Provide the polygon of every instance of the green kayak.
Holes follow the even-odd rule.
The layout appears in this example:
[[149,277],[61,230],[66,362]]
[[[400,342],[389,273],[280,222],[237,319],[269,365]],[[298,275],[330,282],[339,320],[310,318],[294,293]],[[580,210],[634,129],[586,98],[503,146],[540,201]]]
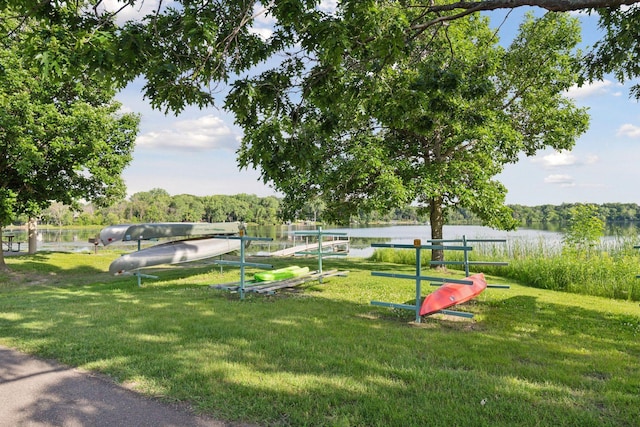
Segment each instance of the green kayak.
[[281,268],[281,269],[267,271],[254,274],[254,281],[275,281],[287,279],[301,276],[305,275],[309,273],[309,267],[290,266],[290,267]]

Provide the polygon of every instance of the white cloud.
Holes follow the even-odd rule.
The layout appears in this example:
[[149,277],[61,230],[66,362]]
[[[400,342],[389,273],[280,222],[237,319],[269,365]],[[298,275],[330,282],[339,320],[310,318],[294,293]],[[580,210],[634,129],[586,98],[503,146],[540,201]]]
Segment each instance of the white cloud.
[[545,169],[553,169],[576,166],[587,165],[593,165],[599,161],[599,156],[593,154],[589,154],[579,157],[570,152],[571,151],[555,151],[547,155],[536,157],[531,160],[532,163],[540,164]]
[[333,14],[337,10],[338,4],[339,3],[335,0],[321,0],[319,6],[318,4],[318,9],[325,12]]
[[600,157],[594,154],[588,154],[585,159],[584,163],[588,165],[592,165],[598,162]]
[[604,95],[611,94],[611,90],[614,83],[609,80],[604,80],[602,81],[598,81],[578,87],[579,86],[575,85],[568,89],[565,93],[566,96],[575,99],[581,99],[586,98],[591,96]]
[[121,0],[104,0],[98,7],[98,11],[105,11],[114,12],[119,11],[117,17],[117,23],[121,25],[130,20],[134,20],[139,19],[149,14],[153,14],[157,11],[159,6],[164,10],[175,3],[174,1],[150,0],[139,0],[135,2],[133,6],[127,6],[123,8],[123,4]]
[[119,114],[124,114],[135,113],[135,111],[131,108],[123,104],[122,104],[117,112]]
[[267,13],[267,9],[259,3],[255,3],[253,11],[253,15],[255,19],[255,22],[264,27],[273,27],[276,23],[275,18],[271,15]]
[[531,161],[535,163],[539,163],[545,168],[552,168],[565,166],[569,166],[573,165],[577,163],[577,159],[571,152],[567,151],[563,151],[559,152],[557,151],[550,154],[544,156],[540,158],[535,158]]
[[635,125],[629,124],[623,124],[618,130],[615,136],[619,136],[633,138],[640,138],[640,127]]
[[253,25],[249,30],[251,32],[257,35],[262,39],[267,40],[273,35],[274,29],[276,22],[272,15],[268,15],[266,8],[259,3],[256,3],[253,10],[253,15],[255,19]]
[[547,184],[558,185],[562,187],[571,187],[575,186],[575,182],[573,178],[569,175],[565,174],[554,174],[547,176],[543,181]]
[[267,40],[273,35],[274,31],[270,28],[265,28],[253,27],[249,29],[250,32],[259,36],[262,40],[266,41]]
[[186,149],[195,150],[205,150],[224,149],[234,151],[238,146],[240,137],[219,118],[212,115],[208,115],[195,119],[178,121],[174,123],[172,128],[155,131],[138,136],[136,142],[136,146],[142,148],[161,148],[182,150]]
[[582,10],[575,10],[573,11],[568,11],[569,15],[576,17],[586,17],[590,16],[590,13],[586,11]]

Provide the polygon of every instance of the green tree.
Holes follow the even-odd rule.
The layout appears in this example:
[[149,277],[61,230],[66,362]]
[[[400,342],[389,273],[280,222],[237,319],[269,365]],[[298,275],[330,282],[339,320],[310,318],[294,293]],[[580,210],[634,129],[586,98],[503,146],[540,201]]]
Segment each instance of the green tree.
[[[103,0],[81,0],[72,2],[32,0],[5,0],[0,3],[0,9],[20,17],[28,17],[38,21],[38,26],[23,28],[21,19],[4,23],[2,33],[7,38],[19,37],[29,42],[23,53],[36,61],[48,76],[81,75],[89,70],[109,82],[116,82],[120,88],[142,75],[146,81],[144,93],[155,107],[179,111],[188,104],[211,105],[215,102],[212,86],[224,82],[300,42],[303,50],[307,50],[307,42],[321,36],[339,49],[344,32],[337,27],[329,28],[318,6],[320,2],[303,0],[271,1],[221,0],[217,1],[187,0],[160,2],[158,7],[139,18],[127,19],[118,15],[129,7],[137,10],[146,5],[143,0],[119,0],[108,2],[113,8],[107,9]],[[335,17],[355,18],[355,26],[346,31],[367,26],[367,16],[384,13],[390,20],[414,10],[412,20],[395,20],[393,33],[402,35],[404,42],[409,42],[422,34],[445,27],[444,23],[478,12],[536,6],[554,12],[582,10],[599,14],[604,36],[593,53],[585,60],[588,67],[584,78],[596,78],[613,70],[621,79],[637,76],[638,1],[620,0],[507,0],[447,2],[443,1],[381,2],[369,0],[348,0],[339,2]],[[388,33],[369,27],[366,35],[356,40],[364,47],[379,46],[395,49],[398,45],[387,41]],[[275,31],[272,37],[263,40],[252,30],[258,16],[264,14],[273,19]]]
[[541,207],[542,213],[542,222],[555,222],[560,220],[560,215],[559,217],[558,212],[559,208],[553,205],[544,205]]
[[589,204],[585,205],[579,203],[570,210],[570,218],[568,226],[563,236],[563,242],[566,249],[582,252],[588,251],[598,244],[601,238],[604,234],[604,221],[597,216],[597,206]]
[[[113,100],[114,90],[87,74],[74,80],[43,81],[35,69],[26,65],[22,60],[21,46],[14,42],[0,51],[0,228],[9,224],[13,217],[20,214],[35,216],[55,202],[73,206],[83,199],[105,204],[124,196],[125,188],[120,174],[130,161],[139,120],[136,115],[119,113],[120,105]],[[0,267],[6,268],[4,259],[0,253]]]
[[165,189],[155,188],[147,192],[140,192],[133,194],[130,198],[130,215],[131,219],[137,222],[159,222],[168,220],[169,210],[169,206],[171,201],[171,197]]
[[[313,69],[299,67],[295,60],[235,85],[228,102],[245,132],[239,156],[242,166],[254,165],[285,194],[285,215],[292,218],[307,200],[320,196],[327,204],[326,214],[343,221],[360,212],[407,205],[415,201],[429,211],[432,238],[440,239],[448,210],[465,206],[489,226],[508,229],[517,225],[504,202],[506,189],[492,178],[508,163],[516,162],[520,154],[533,155],[542,148],[568,149],[587,127],[588,116],[561,93],[577,81],[572,51],[580,39],[578,21],[562,14],[548,14],[536,20],[529,15],[509,49],[502,49],[485,19],[475,16],[455,21],[443,32],[436,32],[402,45],[403,36],[394,39],[394,27],[415,18],[410,12],[389,18],[391,12],[383,11],[361,26],[363,33],[341,40],[338,60],[334,44],[318,37],[315,55],[318,61]],[[388,44],[398,43],[393,57],[382,58],[358,42],[373,27],[388,35]],[[442,252],[433,251],[433,260],[442,260]],[[363,23],[344,20],[341,24],[355,26]]]
[[42,211],[42,219],[46,222],[44,223],[55,225],[60,227],[64,225],[68,225],[69,220],[73,217],[69,206],[67,206],[59,202],[53,202],[51,205]]
[[312,222],[317,222],[319,217],[322,218],[322,213],[325,208],[325,204],[323,200],[319,197],[315,197],[306,201],[302,208],[302,214],[304,215],[304,219],[314,221]]
[[227,220],[227,214],[226,214],[224,201],[222,200],[222,196],[216,195],[212,196],[208,196],[204,198],[204,205],[205,217],[204,217],[207,222],[222,222]]
[[21,20],[13,21],[3,33],[26,41],[24,55],[38,64],[46,77],[56,79],[66,76],[79,76],[89,71],[110,84],[115,82],[120,89],[139,76],[144,76],[146,82],[143,91],[154,107],[179,112],[187,105],[214,105],[214,84],[228,80],[231,75],[247,69],[268,57],[273,48],[281,46],[282,42],[276,39],[267,44],[250,28],[254,20],[254,1],[237,0],[227,1],[179,0],[164,3],[160,1],[155,9],[137,18],[128,20],[117,16],[125,10],[144,10],[144,0],[119,0],[108,2],[101,0],[83,0],[67,2],[10,0],[0,2],[0,9],[7,10],[13,15],[37,20],[38,26],[24,27]]
[[171,221],[184,222],[198,222],[202,220],[205,215],[204,203],[197,196],[186,194],[182,194],[180,195],[172,196],[168,209],[169,215],[168,219]]
[[257,197],[254,195],[250,195],[242,193],[228,198],[229,202],[229,207],[227,211],[229,219],[233,221],[254,222],[256,221],[256,213],[254,207],[258,204],[256,203]]
[[260,204],[263,208],[263,217],[259,221],[260,223],[265,224],[275,224],[278,222],[280,206],[280,200],[274,196],[269,196],[260,199]]

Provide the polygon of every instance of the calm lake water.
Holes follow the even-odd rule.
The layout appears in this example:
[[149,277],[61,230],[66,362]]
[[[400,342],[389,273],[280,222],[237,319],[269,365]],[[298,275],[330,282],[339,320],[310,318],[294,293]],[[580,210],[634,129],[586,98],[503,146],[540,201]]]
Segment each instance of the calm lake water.
[[[415,239],[421,239],[423,244],[428,244],[427,240],[431,238],[430,228],[429,224],[418,224],[414,225],[392,225],[371,227],[336,229],[327,229],[328,232],[332,230],[346,232],[350,238],[351,244],[350,256],[365,257],[373,254],[373,249],[370,247],[371,243],[406,244],[413,244]],[[443,227],[443,239],[450,239],[502,239],[511,240],[518,239],[536,241],[543,240],[550,244],[560,243],[562,236],[560,232],[554,231],[538,230],[523,228],[510,232],[503,231],[476,225],[448,225]]]
[[[350,241],[350,255],[355,257],[368,256],[373,252],[371,243],[413,244],[414,239],[422,239],[424,245],[430,237],[430,228],[428,224],[415,224],[411,225],[390,225],[351,227],[329,227],[323,228],[324,232],[346,233]],[[542,239],[551,244],[561,241],[561,233],[557,231],[542,230],[523,228],[510,232],[495,230],[488,227],[472,225],[446,225],[443,231],[444,239],[460,239],[464,236],[468,239],[521,239],[538,241]],[[78,229],[80,230],[38,228],[38,250],[86,251],[93,250],[93,244],[88,243],[90,238],[95,238],[102,228]],[[303,243],[308,238],[296,235],[296,231],[316,230],[316,226],[305,226],[297,225],[263,226],[251,226],[247,229],[249,236],[266,237],[274,240],[270,242],[252,242],[249,252],[270,252]],[[26,242],[27,236],[26,231],[21,229],[8,229],[4,234],[14,234],[14,241]],[[135,245],[135,242],[128,242],[129,245]],[[26,249],[26,244],[21,248]]]

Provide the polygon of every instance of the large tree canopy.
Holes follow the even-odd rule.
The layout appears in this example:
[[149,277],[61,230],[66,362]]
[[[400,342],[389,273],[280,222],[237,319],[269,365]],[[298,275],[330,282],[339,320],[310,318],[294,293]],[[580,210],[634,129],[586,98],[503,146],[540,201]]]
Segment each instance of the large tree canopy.
[[[476,12],[530,6],[539,7],[551,11],[571,11],[580,10],[599,14],[601,26],[606,34],[592,54],[585,59],[585,80],[599,78],[605,73],[614,72],[620,79],[638,76],[635,59],[640,51],[636,35],[640,30],[638,1],[620,0],[500,0],[478,1],[437,1],[415,0],[407,2],[360,0],[346,0],[338,3],[336,13],[322,13],[319,8],[320,0],[253,1],[247,0],[168,0],[156,2],[157,7],[137,18],[127,18],[126,13],[145,6],[144,0],[84,0],[68,2],[45,0],[2,0],[0,9],[8,10],[19,19],[4,33],[12,37],[19,35],[29,41],[25,53],[36,60],[42,69],[51,76],[91,73],[123,87],[137,77],[142,75],[146,80],[145,93],[154,107],[179,112],[188,104],[203,106],[214,104],[216,88],[220,82],[225,82],[278,53],[286,52],[300,42],[303,48],[307,47],[305,42],[321,35],[336,43],[353,29],[341,26],[340,17],[361,18],[364,27],[369,16],[384,10],[390,20],[409,10],[414,11],[411,21],[396,21],[393,37],[408,42],[428,29],[441,28],[443,23]],[[369,33],[358,41],[364,46],[395,48],[397,44],[384,43],[388,34],[369,28]],[[264,39],[252,30],[259,15],[272,19],[274,32],[270,38]],[[22,17],[31,17],[39,20],[39,25],[30,29],[22,28]]]
[[[55,201],[71,205],[80,200],[87,200],[106,203],[124,196],[125,188],[120,174],[130,161],[139,122],[138,115],[119,113],[120,105],[113,101],[114,90],[88,76],[78,76],[72,80],[42,80],[37,70],[24,64],[21,58],[19,45],[15,43],[0,51],[0,228],[8,224],[15,215],[21,213],[35,215]],[[0,266],[5,264],[0,252]]]
[[[423,35],[395,50],[382,63],[376,54],[342,40],[341,47],[347,52],[338,63],[334,58],[334,47],[317,38],[315,67],[305,67],[293,58],[259,76],[237,82],[228,101],[245,133],[239,158],[242,164],[258,166],[266,179],[286,194],[285,202],[291,216],[310,198],[322,197],[334,219],[345,220],[362,210],[372,210],[416,202],[430,210],[431,236],[440,239],[447,211],[455,207],[467,207],[489,225],[508,229],[515,225],[509,209],[504,206],[505,188],[493,179],[507,163],[517,162],[520,155],[533,155],[542,148],[569,149],[587,126],[588,114],[563,96],[563,92],[577,81],[575,50],[580,31],[576,20],[560,14],[548,14],[538,19],[529,16],[508,49],[502,48],[486,19],[475,16],[456,20],[445,30]],[[394,33],[388,25],[413,20],[409,12],[390,21],[385,12],[371,18],[370,25],[386,33]]]
[[[292,178],[282,178],[289,162],[305,164],[304,156],[317,159],[333,152],[328,178],[307,183],[315,193],[322,182],[335,184],[333,200],[358,201],[365,209],[387,200],[406,201],[415,196],[434,207],[435,193],[418,193],[419,184],[408,179],[419,162],[411,160],[390,168],[387,154],[417,146],[432,148],[438,139],[441,153],[449,155],[448,147],[479,147],[491,140],[499,149],[469,156],[486,162],[467,170],[440,167],[420,153],[411,154],[430,166],[425,182],[446,184],[442,177],[465,171],[469,186],[483,182],[485,200],[499,201],[504,190],[488,179],[520,153],[532,154],[542,146],[567,148],[584,126],[581,113],[556,95],[577,80],[575,73],[564,75],[536,71],[565,60],[564,54],[573,44],[571,31],[566,41],[559,36],[534,52],[557,48],[563,55],[556,56],[552,50],[535,62],[526,54],[501,57],[492,53],[486,58],[475,58],[467,44],[475,46],[487,35],[452,28],[483,11],[533,5],[552,11],[582,10],[600,15],[600,24],[607,34],[592,53],[583,57],[583,82],[613,71],[621,79],[637,76],[638,18],[640,7],[636,1],[556,0],[427,1],[349,0],[338,2],[335,10],[322,10],[320,0],[177,0],[156,2],[157,7],[138,17],[127,19],[123,13],[146,4],[141,0],[80,0],[76,1],[26,0],[0,0],[0,8],[14,13],[14,21],[3,20],[5,41],[19,38],[24,42],[23,57],[34,62],[51,82],[90,76],[121,88],[141,75],[146,79],[144,94],[156,108],[179,112],[187,105],[213,106],[218,83],[240,82],[227,104],[237,112],[240,123],[265,119],[259,128],[264,132],[279,133],[283,142],[296,137],[300,145],[295,153],[276,146],[242,152],[241,163],[261,165],[266,179],[279,179],[278,185],[293,203],[298,182]],[[264,66],[267,60],[281,63],[261,76],[259,85],[246,84],[237,78]],[[258,16],[266,16],[272,24],[270,37],[262,38],[255,29]],[[487,218],[504,218],[504,211],[492,202],[485,207]],[[462,194],[443,197],[443,205],[463,202]],[[257,141],[262,136],[244,126],[249,138]],[[526,37],[523,53],[535,45],[534,40]],[[426,113],[405,110],[411,105],[421,105]],[[25,26],[23,18],[37,19],[38,26]],[[249,102],[243,112],[237,105],[242,96]],[[306,174],[320,173],[322,164],[315,164]],[[569,124],[564,134],[557,124],[564,120]],[[275,104],[261,111],[267,101]],[[300,92],[287,91],[295,86]]]
[[[89,73],[121,88],[140,75],[147,81],[143,91],[154,107],[179,112],[187,105],[213,105],[216,84],[229,80],[230,75],[250,68],[282,45],[279,40],[271,40],[268,44],[249,30],[253,21],[253,1],[201,1],[185,0],[160,2],[158,8],[145,15],[132,19],[118,17],[130,6],[134,9],[144,6],[144,1],[130,0],[111,1],[93,0],[65,2],[8,0],[0,3],[0,7],[8,8],[19,21],[8,34],[21,37],[28,48],[23,52],[38,64],[46,75],[52,79]],[[39,25],[24,28],[19,17],[28,17],[38,20]]]

